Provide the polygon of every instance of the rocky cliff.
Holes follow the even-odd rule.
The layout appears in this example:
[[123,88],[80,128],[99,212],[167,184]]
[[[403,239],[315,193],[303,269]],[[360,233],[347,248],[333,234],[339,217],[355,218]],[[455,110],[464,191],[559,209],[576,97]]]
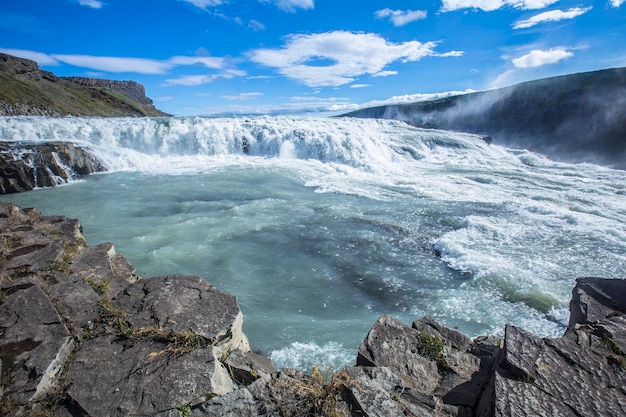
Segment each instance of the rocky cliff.
[[145,90],[142,85],[132,81],[117,81],[93,78],[73,77],[58,77],[48,71],[42,71],[36,62],[0,53],[0,116],[30,115],[39,116],[169,116],[155,108],[152,102],[145,94]]
[[567,161],[603,163],[626,170],[626,67],[599,71],[575,74],[532,81],[505,88],[446,98],[435,101],[376,107],[354,111],[345,115],[352,117],[387,118],[403,120],[420,127],[462,131],[491,136],[495,143],[524,148],[547,154],[553,158]]
[[513,326],[507,326],[503,341],[489,336],[471,339],[430,319],[418,320],[409,327],[387,315],[376,322],[360,346],[354,365],[324,377],[315,369],[309,374],[289,369],[277,370],[271,361],[250,351],[249,343],[242,331],[243,317],[234,296],[217,290],[198,276],[173,276],[139,279],[133,266],[108,243],[93,247],[86,245],[79,221],[57,216],[43,217],[39,211],[0,203],[0,404],[2,416],[26,416],[380,416],[626,416],[626,280],[578,278],[570,305],[571,319],[564,337],[544,340]]

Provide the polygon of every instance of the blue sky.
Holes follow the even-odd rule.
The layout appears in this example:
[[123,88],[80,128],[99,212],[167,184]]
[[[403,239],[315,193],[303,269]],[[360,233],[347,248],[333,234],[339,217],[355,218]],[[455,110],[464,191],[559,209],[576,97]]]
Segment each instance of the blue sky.
[[88,76],[141,82],[157,107],[175,115],[330,112],[342,112],[365,106],[414,101],[459,92],[490,89],[555,75],[626,66],[626,0],[200,0],[2,0],[0,7],[0,51],[35,60],[44,69],[61,76]]

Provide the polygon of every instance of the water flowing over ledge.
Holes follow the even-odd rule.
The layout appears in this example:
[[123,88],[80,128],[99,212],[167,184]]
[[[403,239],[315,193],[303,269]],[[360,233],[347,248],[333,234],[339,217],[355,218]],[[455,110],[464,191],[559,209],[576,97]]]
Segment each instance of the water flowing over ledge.
[[102,160],[110,172],[85,178],[73,185],[2,197],[23,206],[39,207],[46,214],[63,213],[84,222],[88,242],[112,241],[145,276],[188,274],[204,276],[210,283],[236,295],[248,320],[246,333],[256,341],[259,350],[283,366],[309,367],[314,364],[335,369],[347,364],[373,321],[383,314],[391,314],[405,322],[427,315],[468,335],[501,334],[507,322],[542,336],[557,337],[565,331],[570,290],[577,275],[619,276],[626,263],[625,172],[594,165],[558,163],[527,151],[486,144],[479,136],[414,128],[398,121],[298,118],[194,118],[168,119],[32,118],[0,118],[2,139],[38,143],[45,140],[72,140]]

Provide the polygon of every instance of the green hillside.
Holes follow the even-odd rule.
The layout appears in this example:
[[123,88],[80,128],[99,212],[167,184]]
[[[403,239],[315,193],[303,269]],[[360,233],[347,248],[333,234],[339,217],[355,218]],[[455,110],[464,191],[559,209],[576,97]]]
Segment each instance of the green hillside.
[[137,83],[92,79],[57,77],[53,74],[40,70],[36,63],[7,55],[0,54],[0,115],[97,116],[168,116],[153,106],[151,100],[146,97],[142,86]]

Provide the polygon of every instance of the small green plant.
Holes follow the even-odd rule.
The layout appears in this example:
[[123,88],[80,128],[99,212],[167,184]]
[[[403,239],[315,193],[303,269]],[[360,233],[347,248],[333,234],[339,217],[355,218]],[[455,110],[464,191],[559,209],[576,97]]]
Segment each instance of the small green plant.
[[210,341],[205,337],[189,330],[181,332],[166,331],[159,327],[155,326],[151,327],[138,329],[133,329],[127,332],[127,336],[137,342],[140,342],[147,339],[152,339],[167,344],[167,351],[176,354],[182,354],[205,348],[210,345]]
[[186,404],[182,405],[180,405],[175,408],[176,413],[181,417],[188,417],[191,415],[192,411],[190,405]]
[[607,361],[610,365],[614,365],[620,368],[626,368],[626,359],[624,356],[613,354],[609,354],[607,357]]
[[85,283],[87,283],[96,293],[97,294],[101,296],[107,293],[110,289],[112,279],[110,276],[108,279],[102,280],[98,280],[98,281],[90,279],[85,279]]
[[438,361],[443,352],[445,345],[441,339],[436,336],[430,335],[426,333],[420,333],[417,338],[417,350],[419,354],[428,358],[434,361]]
[[97,324],[102,324],[110,326],[114,329],[115,333],[119,335],[128,335],[133,328],[127,320],[125,311],[114,304],[111,300],[106,297],[101,297],[99,305],[100,313],[99,317],[96,320]]

